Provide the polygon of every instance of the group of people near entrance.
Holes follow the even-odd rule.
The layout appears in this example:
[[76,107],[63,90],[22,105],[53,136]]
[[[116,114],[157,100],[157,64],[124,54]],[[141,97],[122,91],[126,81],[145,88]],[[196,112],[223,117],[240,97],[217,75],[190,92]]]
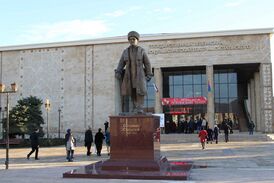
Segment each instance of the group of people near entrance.
[[205,149],[205,143],[208,142],[206,143],[210,142],[212,144],[213,139],[218,145],[218,136],[220,131],[217,125],[214,125],[214,129],[213,130],[210,128],[203,128],[199,131],[198,136],[200,138],[201,146],[202,144],[202,149]]
[[[101,152],[104,140],[105,140],[108,155],[110,155],[110,134],[108,126],[109,123],[107,121],[104,123],[105,127],[105,133],[104,135],[101,128],[99,128],[97,133],[95,134],[94,141],[92,131],[90,125],[88,128],[85,133],[85,135],[84,144],[87,150],[87,154],[85,155],[90,156],[91,154],[91,149],[93,142],[95,145],[95,149],[97,156],[101,156]],[[76,140],[73,134],[72,133],[71,129],[67,129],[67,132],[65,136],[65,140],[66,156],[67,161],[72,162],[74,158],[74,153],[76,146]],[[38,156],[39,148],[39,129],[36,129],[30,136],[31,147],[32,149],[28,155],[27,154],[27,159],[29,159],[31,155],[31,154],[35,152],[35,160],[39,160]]]
[[[202,149],[205,149],[205,144],[210,142],[212,145],[212,143],[214,140],[217,145],[218,143],[218,138],[220,131],[219,127],[215,123],[213,130],[207,126],[205,127],[201,127],[203,128],[199,131],[198,136],[200,140],[202,147]],[[229,134],[232,134],[233,132],[232,128],[228,122],[223,122],[222,125],[222,127],[224,131],[225,142],[228,142],[229,140]]]
[[195,120],[191,117],[189,117],[185,119],[181,119],[178,121],[178,125],[173,121],[171,121],[167,120],[165,126],[165,132],[168,133],[190,133],[188,134],[195,133],[196,131],[200,131],[203,127],[204,128],[209,125],[208,124],[207,120],[205,118],[201,118],[197,117]]

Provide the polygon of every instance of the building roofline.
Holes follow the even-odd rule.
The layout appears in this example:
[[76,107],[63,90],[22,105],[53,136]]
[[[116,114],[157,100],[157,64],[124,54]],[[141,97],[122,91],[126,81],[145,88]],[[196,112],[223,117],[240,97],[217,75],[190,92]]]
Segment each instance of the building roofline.
[[[149,34],[145,34],[141,35],[141,40],[139,41],[152,41],[159,40],[176,39],[189,38],[210,37],[223,36],[244,35],[267,34],[273,34],[273,28],[261,28],[257,29],[250,29],[234,30],[218,31],[204,32],[182,33],[171,33]],[[0,47],[0,51],[11,51],[18,50],[35,49],[44,48],[59,47],[78,46],[91,45],[106,44],[119,43],[123,43],[127,42],[127,37],[125,36],[119,36],[115,37],[101,38],[96,39],[80,40],[75,41],[59,42],[46,43],[34,44],[18,45],[8,46],[4,46]]]

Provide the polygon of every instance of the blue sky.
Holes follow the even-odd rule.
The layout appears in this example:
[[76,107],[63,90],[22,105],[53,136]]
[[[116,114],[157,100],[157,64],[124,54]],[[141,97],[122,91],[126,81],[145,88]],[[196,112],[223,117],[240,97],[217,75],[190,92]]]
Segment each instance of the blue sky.
[[175,33],[198,32],[245,29],[256,28],[267,28],[274,27],[274,0],[140,0],[136,1],[122,0],[0,0],[0,46],[55,42],[88,39],[126,35],[128,31],[135,30],[142,34],[165,33]]

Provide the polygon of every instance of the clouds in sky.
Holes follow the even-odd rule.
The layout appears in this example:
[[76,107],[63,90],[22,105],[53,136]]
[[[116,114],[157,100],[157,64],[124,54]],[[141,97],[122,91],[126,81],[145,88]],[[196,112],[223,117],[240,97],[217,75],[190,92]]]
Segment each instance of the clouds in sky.
[[122,10],[116,10],[116,11],[108,13],[105,14],[105,15],[113,17],[118,17],[122,16],[126,14],[126,12]]
[[98,20],[73,20],[69,21],[65,21],[52,23],[44,23],[28,27],[26,31],[21,35],[19,37],[19,41],[24,43],[26,39],[29,42],[53,42],[62,40],[68,41],[75,40],[75,38],[80,39],[88,37],[96,37],[108,31],[108,27],[106,23],[104,21]]
[[166,7],[164,8],[160,8],[152,10],[155,12],[168,13],[172,13],[174,10],[171,8]]
[[241,5],[246,1],[243,0],[235,0],[231,1],[227,1],[225,4],[225,7],[237,7]]
[[[39,43],[43,42],[45,43],[49,42],[68,41],[84,39],[90,39],[99,37],[110,31],[111,31],[111,25],[114,25],[110,18],[119,18],[131,14],[131,15],[143,8],[138,6],[134,6],[124,10],[114,10],[114,11],[102,14],[100,20],[91,19],[89,20],[83,20],[77,19],[68,21],[52,22],[54,23],[44,22],[38,24],[26,26],[24,31],[17,37],[17,42],[25,44],[25,42],[32,43]],[[164,11],[169,11],[168,9]]]
[[139,6],[134,6],[132,7],[131,7],[127,9],[123,10],[125,9],[121,10],[117,10],[110,12],[104,14],[107,16],[112,17],[116,18],[114,17],[119,17],[124,16],[128,14],[133,13],[136,11],[138,11],[143,8]]

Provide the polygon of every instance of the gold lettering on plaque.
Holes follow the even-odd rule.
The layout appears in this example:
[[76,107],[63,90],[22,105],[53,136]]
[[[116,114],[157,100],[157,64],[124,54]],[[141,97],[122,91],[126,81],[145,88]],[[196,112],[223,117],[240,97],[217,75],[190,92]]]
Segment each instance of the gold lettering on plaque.
[[120,122],[120,133],[125,135],[126,136],[131,135],[135,135],[139,133],[141,129],[141,126],[136,122],[138,121],[133,121],[132,118],[130,123],[128,120],[129,119],[121,119]]

